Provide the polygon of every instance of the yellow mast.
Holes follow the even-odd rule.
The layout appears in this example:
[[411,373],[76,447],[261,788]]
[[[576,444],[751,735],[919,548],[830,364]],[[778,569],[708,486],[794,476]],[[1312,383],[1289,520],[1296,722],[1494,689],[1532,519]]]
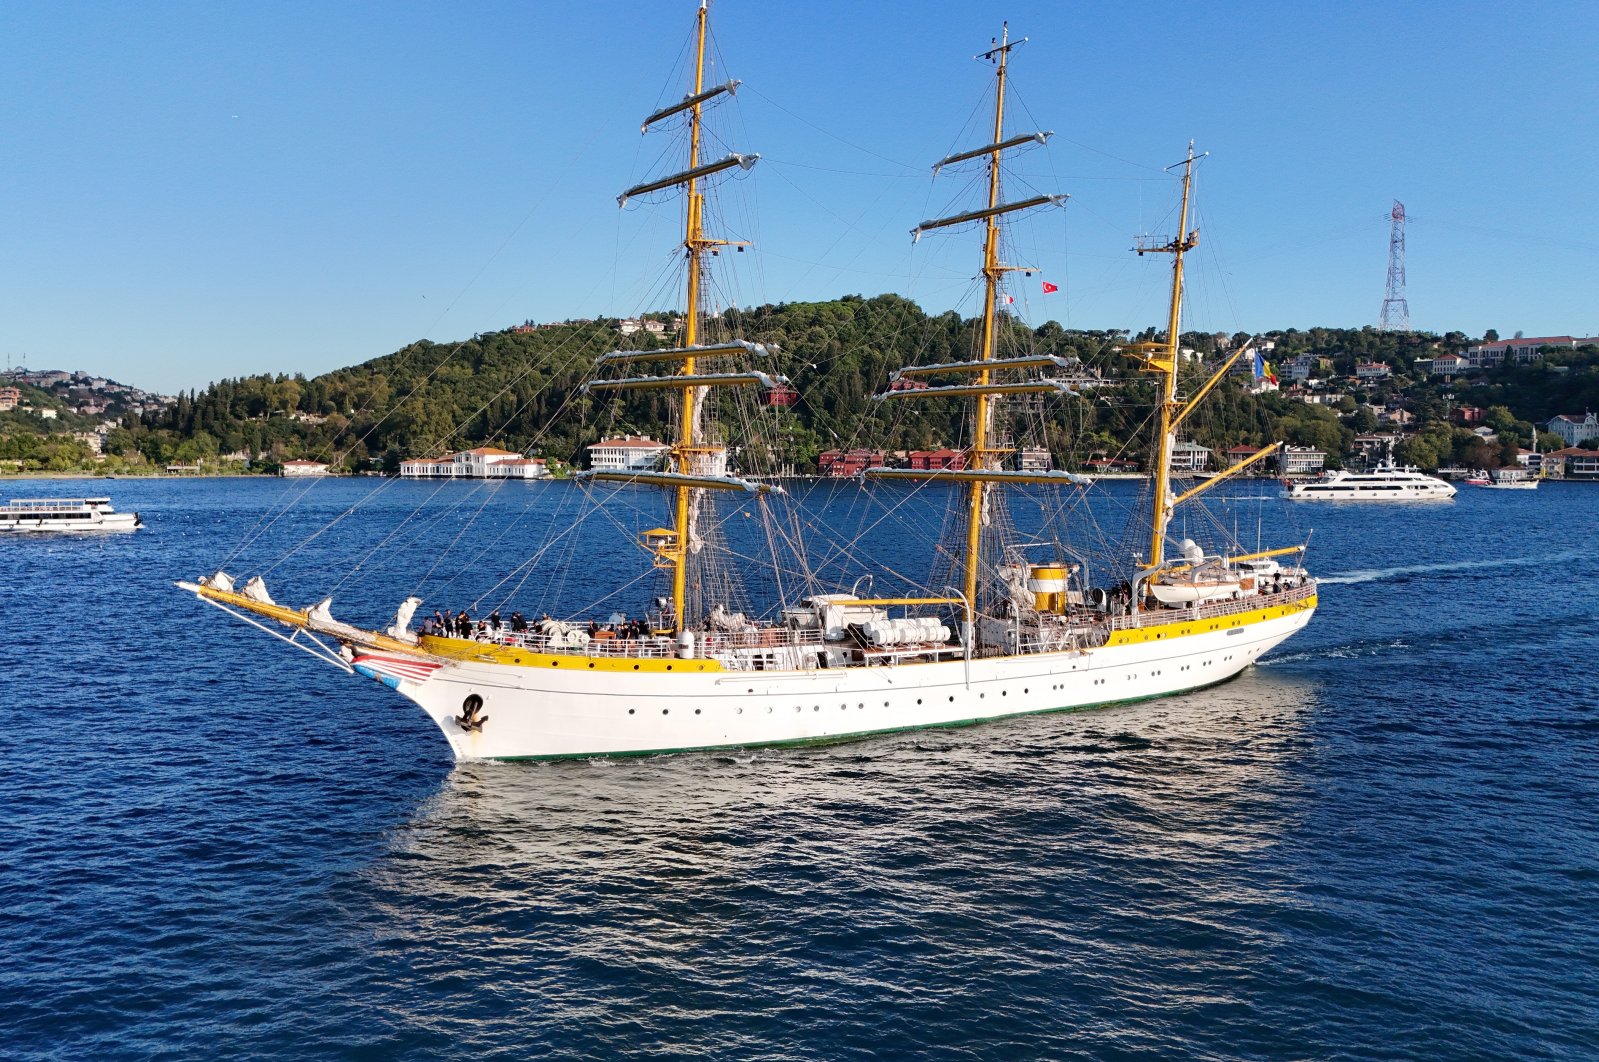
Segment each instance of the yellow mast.
[[1199,233],[1187,231],[1193,165],[1196,160],[1191,140],[1186,159],[1177,165],[1184,167],[1182,198],[1177,235],[1166,245],[1138,247],[1139,255],[1151,251],[1171,253],[1174,258],[1168,332],[1163,356],[1146,357],[1145,369],[1159,374],[1154,463],[1154,494],[1150,551],[1147,566],[1153,568],[1163,563],[1166,530],[1175,504],[1170,491],[1170,460],[1175,441],[1174,415],[1181,406],[1176,397],[1180,339],[1180,317],[1183,277],[1183,254],[1197,246]]
[[[698,342],[702,255],[705,248],[701,209],[703,194],[698,189],[698,179],[690,179],[686,191],[686,228],[684,242],[688,266],[686,310],[683,345],[692,349]],[[679,631],[684,630],[687,563],[691,525],[692,487],[680,486],[676,490],[675,517],[675,547],[672,553],[672,595],[674,628]],[[695,386],[684,386],[681,391],[681,419],[675,453],[679,473],[693,473],[695,397]],[[691,96],[697,99],[704,92],[704,61],[708,10],[706,0],[702,0],[697,15],[697,38],[694,80]],[[691,171],[698,166],[703,104],[696,101],[689,110],[690,137],[688,167]],[[679,375],[694,376],[696,359],[691,355],[682,360]]]
[[[999,215],[993,212],[999,205],[1001,156],[1003,137],[1004,102],[1008,54],[1011,46],[1008,40],[1008,23],[1003,23],[1000,45],[988,54],[997,57],[997,72],[993,143],[989,161],[989,174],[983,272],[985,285],[980,362],[991,361],[994,355],[996,305],[999,281],[1005,271],[999,261]],[[981,529],[987,483],[975,479],[970,486],[964,585],[965,598],[975,608],[977,598]],[[990,395],[979,392],[975,402],[972,455],[974,468],[981,470],[991,467],[994,453],[989,446]],[[978,375],[978,385],[985,388],[992,382],[990,370],[983,368]]]

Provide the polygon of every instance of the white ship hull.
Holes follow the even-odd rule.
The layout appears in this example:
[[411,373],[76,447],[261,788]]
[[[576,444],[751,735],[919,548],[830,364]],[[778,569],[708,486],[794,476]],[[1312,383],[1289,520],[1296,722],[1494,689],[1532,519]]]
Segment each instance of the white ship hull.
[[113,514],[103,520],[89,521],[70,521],[30,520],[0,521],[0,532],[11,533],[90,533],[135,531],[141,526],[135,514]]
[[[1258,621],[1179,637],[1077,651],[983,659],[801,671],[611,672],[541,668],[463,661],[442,666],[420,681],[389,675],[380,679],[419,705],[438,726],[458,759],[507,759],[638,754],[824,741],[906,729],[965,724],[1023,714],[1073,709],[1160,696],[1226,681],[1308,623],[1314,605]],[[466,730],[457,721],[468,697],[482,698],[482,729]]]

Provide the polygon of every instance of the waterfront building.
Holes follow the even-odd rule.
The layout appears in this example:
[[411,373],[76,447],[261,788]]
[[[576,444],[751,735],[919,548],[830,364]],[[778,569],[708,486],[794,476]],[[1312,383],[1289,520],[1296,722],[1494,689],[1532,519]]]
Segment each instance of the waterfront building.
[[1325,465],[1326,453],[1312,447],[1286,446],[1278,454],[1279,468],[1284,475],[1306,475],[1322,471]]
[[542,478],[548,473],[543,459],[526,457],[519,453],[491,447],[479,447],[471,450],[450,453],[438,458],[415,458],[401,462],[400,475],[404,478],[447,478],[480,479],[500,478],[533,479]]
[[1207,470],[1213,453],[1207,448],[1187,440],[1179,440],[1173,446],[1171,452],[1171,468],[1173,472],[1197,473]]
[[281,474],[286,477],[319,476],[329,474],[329,463],[310,460],[297,459],[283,462]]
[[1021,449],[1018,454],[1018,466],[1021,471],[1028,472],[1039,472],[1051,470],[1051,456],[1048,448],[1038,447],[1027,447]]
[[967,455],[962,451],[944,448],[930,451],[912,451],[909,456],[909,468],[915,470],[941,471],[946,470],[964,470],[967,466]]
[[646,437],[628,435],[620,438],[604,439],[587,447],[591,469],[595,471],[641,471],[655,468],[662,456],[669,452],[670,446]]
[[818,469],[821,476],[833,478],[851,478],[860,475],[867,467],[885,467],[887,455],[883,450],[854,449],[849,451],[833,450],[825,451],[818,455]]

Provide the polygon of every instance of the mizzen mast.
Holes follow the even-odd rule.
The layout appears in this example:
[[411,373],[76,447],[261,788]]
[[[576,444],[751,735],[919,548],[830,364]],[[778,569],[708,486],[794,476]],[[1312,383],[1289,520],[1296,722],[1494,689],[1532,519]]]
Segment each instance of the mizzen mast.
[[1175,505],[1170,486],[1170,464],[1176,433],[1174,419],[1183,407],[1177,399],[1177,375],[1179,359],[1181,302],[1183,287],[1184,254],[1198,245],[1198,231],[1189,232],[1187,227],[1194,163],[1197,159],[1190,140],[1186,160],[1168,168],[1183,167],[1181,204],[1177,235],[1165,243],[1140,243],[1135,249],[1140,256],[1146,253],[1169,253],[1173,255],[1172,283],[1167,335],[1164,343],[1140,344],[1127,352],[1140,359],[1142,370],[1157,375],[1156,419],[1151,543],[1147,566],[1153,568],[1163,564],[1165,535]]

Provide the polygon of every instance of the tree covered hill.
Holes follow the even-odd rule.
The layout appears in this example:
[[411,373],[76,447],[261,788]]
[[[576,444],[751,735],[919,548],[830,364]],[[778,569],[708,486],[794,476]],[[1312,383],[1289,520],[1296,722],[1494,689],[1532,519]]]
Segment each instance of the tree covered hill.
[[[624,400],[577,393],[601,353],[620,347],[671,346],[676,338],[641,332],[623,339],[610,319],[510,329],[449,345],[420,340],[392,354],[315,377],[265,375],[222,380],[158,413],[127,417],[106,439],[106,451],[128,464],[204,460],[245,454],[271,462],[300,457],[332,460],[349,468],[394,467],[405,457],[489,444],[581,464],[582,447],[611,432],[664,433],[671,409],[663,392],[636,392]],[[1392,368],[1392,379],[1359,386],[1342,382],[1343,398],[1332,405],[1313,405],[1281,393],[1251,394],[1247,375],[1224,380],[1189,426],[1194,441],[1216,449],[1279,440],[1344,455],[1358,432],[1373,429],[1378,410],[1409,407],[1432,433],[1417,455],[1430,465],[1464,456],[1481,439],[1446,424],[1450,407],[1463,402],[1492,406],[1506,437],[1530,442],[1533,421],[1599,403],[1599,352],[1570,352],[1533,365],[1505,368],[1476,384],[1434,382],[1423,359],[1468,346],[1467,336],[1317,328],[1269,333],[1278,370],[1297,354],[1324,359],[1312,373],[1336,382],[1353,375],[1356,362],[1383,362]],[[801,397],[791,409],[763,411],[775,422],[779,462],[814,470],[817,452],[837,446],[910,449],[963,444],[961,416],[952,402],[905,417],[902,404],[871,401],[903,365],[974,357],[978,323],[951,312],[931,316],[899,295],[879,295],[727,311],[716,328],[779,348],[773,371],[789,376]],[[1033,329],[1006,318],[999,353],[1038,352],[1076,358],[1108,385],[1062,401],[1048,413],[1045,439],[1059,467],[1076,468],[1095,454],[1137,455],[1144,447],[1154,392],[1114,347],[1131,339],[1156,339],[1153,329],[1132,337],[1122,331],[1069,330],[1052,321]],[[1182,340],[1197,356],[1185,364],[1184,390],[1192,390],[1244,337],[1190,333]]]

